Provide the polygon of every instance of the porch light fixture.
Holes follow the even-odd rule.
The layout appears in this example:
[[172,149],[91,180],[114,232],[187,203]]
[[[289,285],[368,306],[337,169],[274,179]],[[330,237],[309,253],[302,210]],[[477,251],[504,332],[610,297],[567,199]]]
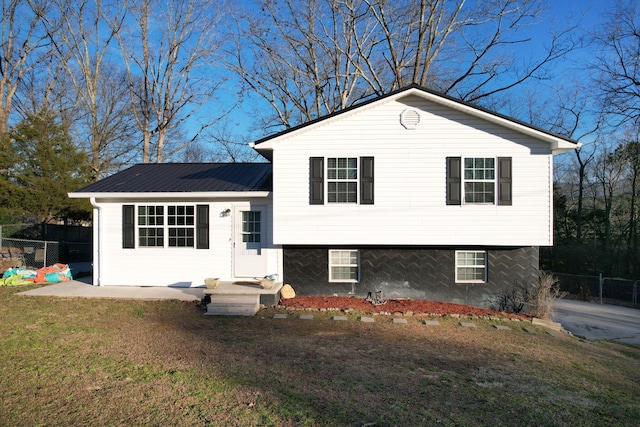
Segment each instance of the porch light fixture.
[[224,210],[220,213],[220,217],[226,217],[230,216],[231,210],[228,208]]

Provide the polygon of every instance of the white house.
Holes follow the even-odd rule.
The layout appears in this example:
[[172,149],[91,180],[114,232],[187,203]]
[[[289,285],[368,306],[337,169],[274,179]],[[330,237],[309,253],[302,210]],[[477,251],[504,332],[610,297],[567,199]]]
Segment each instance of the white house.
[[538,279],[538,247],[553,245],[552,200],[553,155],[577,148],[575,141],[417,86],[412,86],[254,142],[251,146],[272,163],[247,164],[180,164],[138,165],[70,194],[74,197],[90,197],[94,206],[94,285],[201,285],[205,277],[217,276],[227,280],[276,274],[302,295],[361,295],[381,289],[384,296],[430,299],[484,306],[497,291],[518,282],[528,283]]

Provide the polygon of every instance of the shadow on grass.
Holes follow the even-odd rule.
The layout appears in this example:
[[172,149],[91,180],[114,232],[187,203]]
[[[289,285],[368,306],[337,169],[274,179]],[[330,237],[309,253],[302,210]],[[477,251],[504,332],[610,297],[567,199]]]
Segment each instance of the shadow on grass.
[[194,303],[167,301],[93,300],[14,296],[12,290],[0,290],[0,349],[4,357],[0,372],[0,408],[10,424],[50,424],[195,425],[332,425],[640,425],[640,410],[636,398],[640,393],[640,349],[611,343],[590,343],[568,336],[552,337],[539,328],[535,335],[522,331],[523,323],[509,321],[510,331],[496,330],[493,322],[475,319],[476,329],[459,327],[459,319],[440,319],[441,326],[423,326],[417,317],[409,317],[407,324],[392,324],[389,318],[379,316],[373,324],[359,322],[355,314],[347,314],[348,321],[332,321],[329,314],[314,312],[315,319],[273,319],[274,310],[263,311],[253,318],[204,316]]
[[[461,425],[574,425],[604,414],[614,418],[624,414],[639,418],[623,403],[594,392],[605,389],[614,394],[623,389],[638,388],[616,376],[597,376],[592,371],[596,366],[584,360],[584,347],[592,345],[567,336],[553,338],[540,329],[536,335],[524,332],[522,323],[510,322],[511,331],[499,331],[487,320],[475,320],[478,326],[474,329],[460,327],[457,319],[441,319],[441,327],[424,326],[417,318],[409,318],[406,325],[391,323],[389,318],[377,317],[374,324],[358,322],[355,315],[345,322],[330,320],[330,315],[315,313],[314,320],[305,320],[292,316],[286,319],[273,319],[274,310],[267,310],[252,318],[206,317],[186,326],[184,331],[206,348],[202,362],[229,381],[257,392],[261,398],[247,404],[295,425],[427,425],[437,423]],[[577,371],[575,359],[587,368]]]

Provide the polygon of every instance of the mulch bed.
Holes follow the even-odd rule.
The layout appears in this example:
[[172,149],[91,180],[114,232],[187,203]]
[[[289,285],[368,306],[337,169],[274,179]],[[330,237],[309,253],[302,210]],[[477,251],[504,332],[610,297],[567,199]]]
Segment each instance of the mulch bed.
[[281,300],[280,305],[288,308],[301,309],[318,309],[355,310],[367,313],[391,313],[441,315],[458,315],[483,317],[484,316],[499,316],[527,320],[532,317],[525,314],[518,314],[506,313],[488,309],[478,308],[460,304],[429,301],[423,300],[391,299],[381,305],[375,305],[363,298],[332,296],[298,296],[294,298]]

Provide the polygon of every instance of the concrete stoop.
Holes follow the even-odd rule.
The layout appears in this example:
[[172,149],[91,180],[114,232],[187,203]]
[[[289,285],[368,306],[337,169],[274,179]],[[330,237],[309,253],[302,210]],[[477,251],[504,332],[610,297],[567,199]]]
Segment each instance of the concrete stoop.
[[211,302],[207,306],[207,311],[204,315],[217,315],[240,316],[253,316],[260,310],[260,294],[244,294],[238,295],[218,294],[211,296]]

